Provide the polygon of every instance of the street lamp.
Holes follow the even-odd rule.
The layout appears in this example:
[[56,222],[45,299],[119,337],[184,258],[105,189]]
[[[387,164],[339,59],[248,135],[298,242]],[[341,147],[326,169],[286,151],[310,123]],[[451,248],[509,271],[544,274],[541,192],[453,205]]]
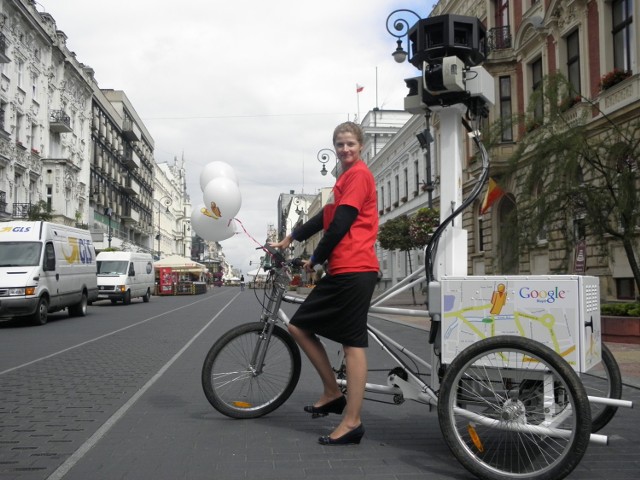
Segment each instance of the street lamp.
[[326,167],[326,163],[333,159],[335,164],[337,164],[337,158],[336,154],[333,150],[325,148],[318,151],[317,156],[317,160],[322,164],[322,168],[320,172],[323,176],[326,176],[328,171]]
[[406,36],[411,26],[408,20],[403,17],[407,14],[415,16],[419,21],[422,18],[414,11],[406,9],[401,9],[393,11],[387,18],[386,25],[387,32],[396,38],[397,38],[397,49],[391,54],[397,63],[403,63],[406,59],[409,53],[402,48],[402,38]]
[[156,238],[158,242],[158,254],[157,256],[160,260],[161,250],[161,207],[163,204],[166,208],[166,212],[169,213],[169,208],[172,204],[172,200],[170,196],[164,196],[159,200],[158,215],[158,232]]
[[112,208],[108,207],[104,209],[104,215],[108,217],[108,246],[109,250],[111,248],[112,234],[112,226],[111,221],[113,212]]

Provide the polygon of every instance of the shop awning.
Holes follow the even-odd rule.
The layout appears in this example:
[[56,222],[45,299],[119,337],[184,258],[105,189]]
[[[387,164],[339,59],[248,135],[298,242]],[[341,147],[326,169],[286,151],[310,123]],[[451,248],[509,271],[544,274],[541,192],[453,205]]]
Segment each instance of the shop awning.
[[192,272],[206,272],[207,270],[206,266],[185,257],[177,255],[173,255],[164,258],[158,261],[154,262],[154,267],[159,268],[168,267],[175,271]]

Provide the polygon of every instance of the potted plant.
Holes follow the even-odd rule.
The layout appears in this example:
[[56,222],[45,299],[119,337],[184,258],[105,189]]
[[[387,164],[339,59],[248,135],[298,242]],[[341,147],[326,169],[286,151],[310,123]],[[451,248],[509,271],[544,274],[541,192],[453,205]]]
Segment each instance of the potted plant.
[[600,83],[600,87],[601,91],[606,90],[621,82],[627,78],[631,76],[631,71],[618,69],[616,68],[602,77]]

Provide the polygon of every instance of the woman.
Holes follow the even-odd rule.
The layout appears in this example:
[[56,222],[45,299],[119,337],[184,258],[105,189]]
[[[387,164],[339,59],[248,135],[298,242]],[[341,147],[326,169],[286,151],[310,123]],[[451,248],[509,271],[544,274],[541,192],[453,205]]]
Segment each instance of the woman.
[[[303,241],[323,229],[324,235],[309,260],[303,265],[308,272],[328,260],[328,270],[292,318],[288,329],[308,357],[319,374],[323,384],[323,392],[317,402],[304,408],[315,417],[324,416],[330,413],[344,414],[341,422],[330,435],[319,437],[319,443],[326,445],[358,444],[365,432],[360,418],[367,373],[366,348],[368,344],[366,326],[368,309],[378,276],[379,266],[374,247],[378,229],[376,189],[374,178],[361,156],[364,140],[362,129],[352,121],[337,125],[333,135],[333,144],[340,163],[340,174],[333,189],[333,195],[321,212],[299,227],[281,241],[270,245],[279,248],[287,248],[293,240]],[[326,352],[316,333],[343,345],[348,383],[348,398],[342,395]]]

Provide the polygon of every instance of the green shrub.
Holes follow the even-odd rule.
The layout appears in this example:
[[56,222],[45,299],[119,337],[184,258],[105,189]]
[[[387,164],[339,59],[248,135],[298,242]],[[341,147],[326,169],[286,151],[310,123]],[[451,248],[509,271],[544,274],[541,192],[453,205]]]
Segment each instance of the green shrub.
[[601,315],[618,316],[640,316],[640,304],[636,303],[615,303],[611,304],[601,304]]

